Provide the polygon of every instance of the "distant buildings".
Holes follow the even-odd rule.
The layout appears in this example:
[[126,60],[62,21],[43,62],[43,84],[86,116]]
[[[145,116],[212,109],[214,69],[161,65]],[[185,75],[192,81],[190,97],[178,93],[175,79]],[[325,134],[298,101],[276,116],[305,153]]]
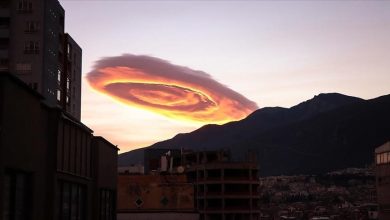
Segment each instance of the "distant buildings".
[[116,218],[116,192],[117,148],[103,138],[93,136],[93,131],[76,119],[59,108],[46,105],[42,96],[17,78],[9,74],[0,74],[0,220],[43,220],[47,219],[70,220],[93,220],[97,219],[112,220]]
[[138,165],[124,166],[119,166],[118,169],[118,174],[126,174],[137,175],[144,174],[144,166],[140,164],[136,164]]
[[25,82],[32,88],[40,93],[50,105],[59,106],[75,118],[80,120],[81,103],[81,63],[82,53],[81,49],[68,33],[64,33],[65,19],[65,12],[57,0],[2,0],[0,3],[0,72],[8,72],[14,74]]
[[[123,172],[122,168],[118,180],[118,219],[122,220],[135,219],[157,219],[157,212],[160,219],[179,219],[224,220],[247,220],[260,218],[259,199],[259,185],[257,164],[252,155],[252,160],[237,162],[232,161],[227,151],[201,151],[197,152],[167,149],[148,149],[145,153],[145,175],[136,175],[130,172]],[[171,216],[167,217],[168,212]]]
[[377,196],[379,207],[379,220],[386,220],[390,219],[390,141],[389,141],[375,149],[376,167],[376,178],[377,192]]

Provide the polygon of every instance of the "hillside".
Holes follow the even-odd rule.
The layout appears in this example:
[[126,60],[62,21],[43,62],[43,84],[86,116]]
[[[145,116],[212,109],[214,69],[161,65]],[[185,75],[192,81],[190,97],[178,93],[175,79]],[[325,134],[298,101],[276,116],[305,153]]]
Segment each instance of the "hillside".
[[[190,133],[176,135],[174,138],[153,144],[152,148],[184,148],[198,150],[227,148],[231,151],[234,158],[241,161],[249,150],[257,153],[262,175],[301,174],[318,173],[349,167],[361,167],[371,164],[373,160],[373,149],[377,146],[390,139],[390,95],[384,96],[370,100],[366,100],[335,93],[317,95],[311,99],[290,108],[270,107],[259,109],[241,121],[228,123],[224,125],[207,125]],[[121,154],[119,158],[119,164],[124,165],[142,161],[142,149]]]

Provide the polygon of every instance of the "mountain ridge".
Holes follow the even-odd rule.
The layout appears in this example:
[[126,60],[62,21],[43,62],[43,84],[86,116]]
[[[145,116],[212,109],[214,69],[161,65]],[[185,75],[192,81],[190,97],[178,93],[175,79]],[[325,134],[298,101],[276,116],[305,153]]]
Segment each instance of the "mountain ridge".
[[[179,134],[170,139],[156,143],[146,148],[181,148],[203,150],[210,150],[222,148],[228,148],[237,160],[242,159],[248,150],[256,151],[263,175],[300,174],[324,172],[331,168],[344,168],[351,165],[363,166],[370,162],[370,158],[361,156],[361,152],[368,153],[376,146],[363,146],[363,144],[375,143],[379,145],[390,138],[390,117],[386,112],[390,112],[390,94],[373,99],[366,100],[337,93],[323,93],[290,108],[274,107],[267,107],[257,110],[242,120],[221,125],[206,125],[189,133]],[[358,148],[358,157],[362,162],[335,157],[345,162],[335,161],[327,167],[323,164],[333,156],[339,153],[345,154],[354,143]],[[124,165],[136,161],[129,159],[130,154],[142,156],[141,149],[119,155],[119,164]],[[360,135],[368,134],[370,136],[357,143],[354,141],[360,137],[354,137],[354,132]],[[326,159],[320,159],[312,160],[316,152],[322,152]],[[364,123],[364,132],[355,124],[361,119]],[[343,146],[342,135],[341,131],[348,135],[348,140]],[[376,136],[366,126],[376,129],[380,131]],[[276,158],[282,162],[269,160],[268,157]]]

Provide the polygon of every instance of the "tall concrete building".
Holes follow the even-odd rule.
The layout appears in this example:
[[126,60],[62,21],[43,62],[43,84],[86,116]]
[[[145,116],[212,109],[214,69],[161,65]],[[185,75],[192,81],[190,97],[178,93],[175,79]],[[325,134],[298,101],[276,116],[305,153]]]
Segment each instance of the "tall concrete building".
[[32,88],[40,93],[45,98],[45,102],[52,106],[59,106],[76,118],[80,120],[81,102],[81,66],[82,50],[72,38],[64,31],[65,21],[65,12],[57,0],[0,0],[0,71],[13,73],[25,82]]
[[258,189],[259,185],[257,164],[254,155],[248,155],[247,161],[235,162],[231,160],[230,153],[226,151],[204,151],[202,152],[188,152],[182,154],[182,165],[186,170],[188,181],[194,183],[195,205],[200,214],[200,220],[249,220],[260,219],[259,198]]
[[0,74],[0,220],[116,220],[117,158],[118,148],[102,137],[94,136],[91,129],[58,107],[53,107],[46,104],[43,96],[27,86],[23,81],[11,74]]

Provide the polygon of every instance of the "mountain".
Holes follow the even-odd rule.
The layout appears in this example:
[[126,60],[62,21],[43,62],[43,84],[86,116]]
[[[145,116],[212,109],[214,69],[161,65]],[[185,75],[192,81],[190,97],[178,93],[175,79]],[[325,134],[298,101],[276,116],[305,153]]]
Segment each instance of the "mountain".
[[[243,160],[248,151],[255,152],[258,157],[261,175],[316,174],[349,167],[363,167],[373,162],[373,149],[390,139],[390,95],[379,97],[375,99],[366,100],[335,93],[328,94],[320,94],[311,99],[290,108],[272,107],[263,108],[256,111],[243,120],[222,125],[206,125],[190,133],[176,135],[171,139],[156,143],[148,147],[155,148],[182,148],[198,150],[205,150],[225,148],[230,150],[235,160]],[[142,150],[136,150],[119,155],[119,164],[123,165],[141,161]]]

